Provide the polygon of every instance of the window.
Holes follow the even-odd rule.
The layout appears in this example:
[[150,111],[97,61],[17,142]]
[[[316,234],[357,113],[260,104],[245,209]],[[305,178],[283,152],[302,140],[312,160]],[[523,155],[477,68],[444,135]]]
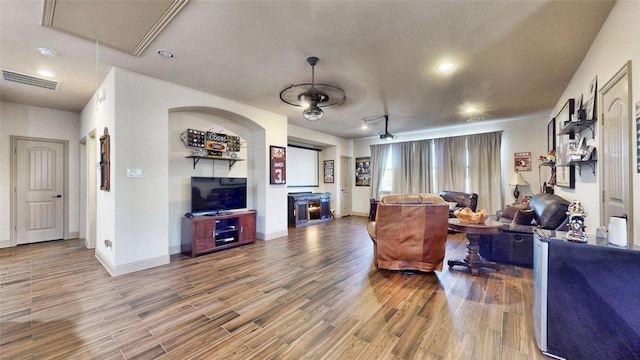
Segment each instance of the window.
[[392,150],[390,150],[387,157],[386,162],[385,168],[382,176],[380,185],[378,191],[378,199],[385,195],[392,193],[393,177],[392,158]]

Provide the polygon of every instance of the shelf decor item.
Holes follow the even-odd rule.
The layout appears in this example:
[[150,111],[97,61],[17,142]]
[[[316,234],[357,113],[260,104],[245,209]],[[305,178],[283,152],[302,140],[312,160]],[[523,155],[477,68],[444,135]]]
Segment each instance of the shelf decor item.
[[272,145],[270,148],[270,184],[286,184],[286,148]]
[[587,242],[587,236],[584,232],[585,225],[584,225],[587,214],[579,201],[575,200],[570,203],[568,208],[567,215],[569,215],[568,231],[566,235],[566,239],[570,241],[583,243]]

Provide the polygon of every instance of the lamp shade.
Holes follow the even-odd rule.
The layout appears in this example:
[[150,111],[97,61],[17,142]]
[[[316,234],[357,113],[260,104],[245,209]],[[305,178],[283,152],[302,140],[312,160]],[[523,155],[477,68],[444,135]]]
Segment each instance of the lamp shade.
[[519,172],[515,172],[512,177],[509,183],[509,185],[525,185],[527,184],[520,173]]

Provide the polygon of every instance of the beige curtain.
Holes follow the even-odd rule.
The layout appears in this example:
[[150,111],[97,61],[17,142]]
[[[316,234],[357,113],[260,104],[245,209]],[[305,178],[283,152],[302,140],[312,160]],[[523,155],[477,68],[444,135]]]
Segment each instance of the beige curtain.
[[467,180],[466,157],[467,153],[466,136],[444,138],[434,139],[434,161],[435,179],[434,186],[435,192],[446,191],[459,191],[466,192],[470,190],[467,187]]
[[468,136],[469,176],[469,187],[470,191],[477,193],[479,197],[478,202],[478,207],[486,210],[492,213],[503,207],[501,172],[501,160],[500,153],[502,132],[493,132]]
[[442,191],[456,191],[477,193],[479,197],[477,206],[492,213],[502,207],[501,162],[500,155],[502,131],[472,135],[388,144],[371,145],[371,197],[377,198],[380,183],[386,167],[389,151],[392,151],[393,193],[438,193]]
[[370,192],[371,190],[370,198],[379,198],[379,189],[383,174],[387,164],[388,155],[391,150],[391,144],[377,144],[373,145],[370,145],[371,161],[370,169],[371,173],[371,181]]
[[431,144],[431,140],[416,141],[396,143],[392,144],[393,184],[392,192],[397,194],[408,193],[431,193],[431,183],[430,179],[431,169],[431,155],[430,150]]

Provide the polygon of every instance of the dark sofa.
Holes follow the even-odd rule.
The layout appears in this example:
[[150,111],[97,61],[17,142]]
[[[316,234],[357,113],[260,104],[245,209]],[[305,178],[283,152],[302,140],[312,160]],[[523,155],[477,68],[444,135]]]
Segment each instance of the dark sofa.
[[456,217],[453,215],[453,211],[467,207],[468,207],[475,212],[477,207],[478,198],[478,194],[474,193],[470,193],[453,191],[443,191],[438,194],[447,202],[456,203],[455,207],[453,208],[450,207],[449,214],[450,218]]
[[563,231],[567,230],[568,215],[566,213],[570,202],[557,195],[544,193],[535,195],[529,200],[529,204],[521,207],[508,206],[496,215],[495,219],[504,223],[501,233],[492,235],[481,235],[479,241],[481,256],[488,260],[500,263],[509,264],[531,268],[533,264],[533,229],[538,228]]

